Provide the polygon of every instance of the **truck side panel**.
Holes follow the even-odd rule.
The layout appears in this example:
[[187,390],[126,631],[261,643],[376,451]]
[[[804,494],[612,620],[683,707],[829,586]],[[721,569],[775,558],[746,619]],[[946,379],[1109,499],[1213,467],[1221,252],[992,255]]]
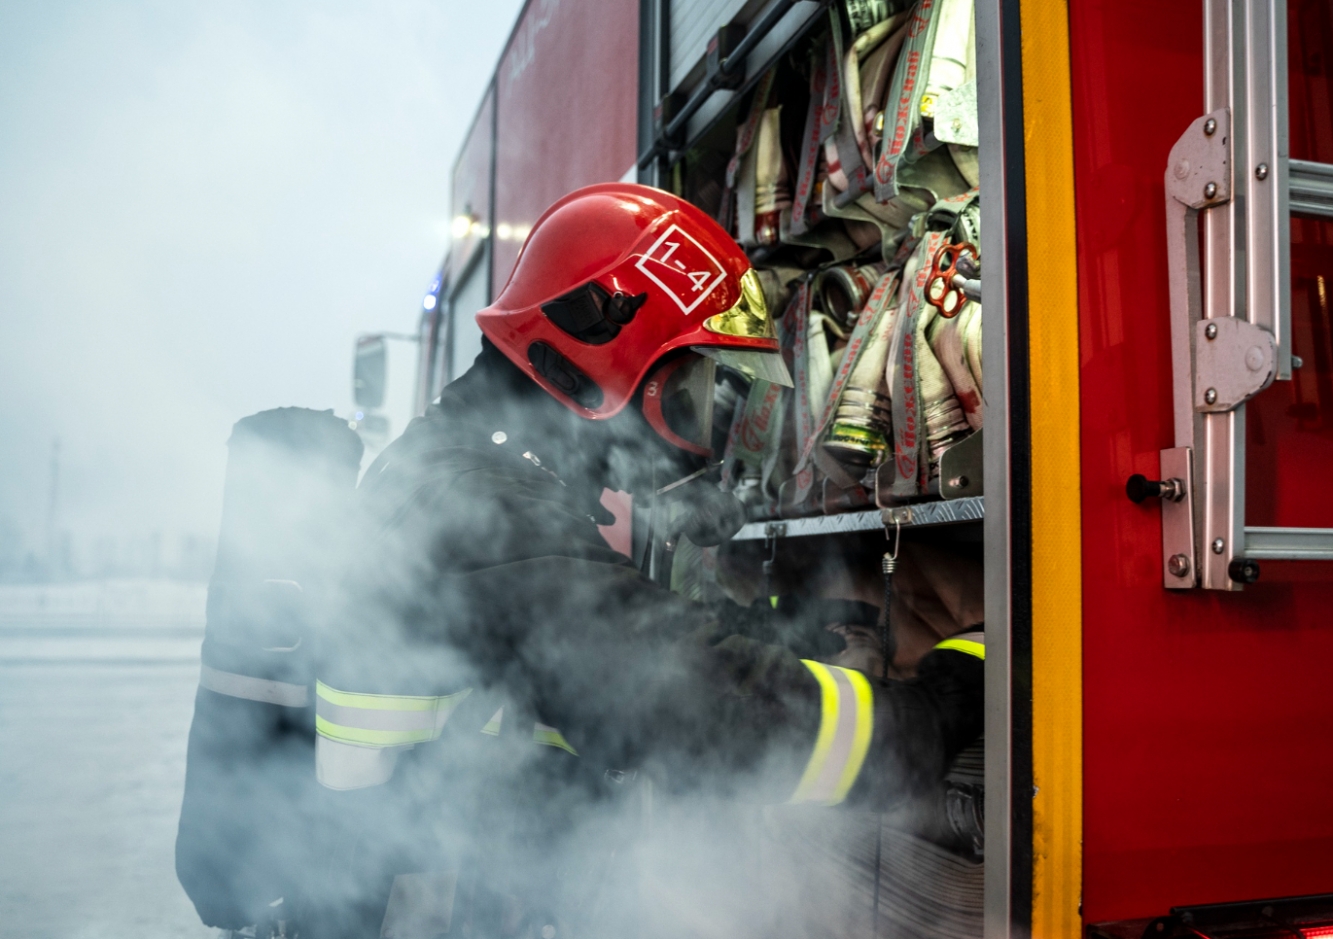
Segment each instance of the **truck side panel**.
[[603,0],[593,3],[552,0],[530,0],[497,69],[497,119],[494,250],[492,254],[494,297],[502,291],[528,231],[543,211],[556,199],[579,186],[622,179],[635,163],[638,71],[638,0]]
[[494,114],[495,94],[492,82],[483,98],[454,166],[451,191],[452,233],[453,239],[449,262],[451,280],[456,281],[464,275],[474,253],[485,239],[492,223],[491,188],[490,183],[493,152]]
[[[1082,442],[1084,672],[1084,918],[1088,922],[1163,914],[1169,906],[1333,891],[1333,817],[1326,794],[1333,771],[1333,701],[1327,676],[1333,656],[1333,570],[1326,564],[1264,562],[1262,580],[1241,593],[1166,590],[1162,587],[1160,513],[1156,504],[1133,505],[1124,495],[1125,479],[1135,472],[1158,478],[1158,450],[1174,445],[1163,178],[1170,148],[1189,123],[1202,113],[1202,5],[1087,0],[1070,5],[1080,303],[1081,402]],[[1302,482],[1279,475],[1272,509],[1286,524],[1333,524],[1333,497],[1324,457],[1319,474]],[[1284,447],[1298,447],[1296,417],[1286,413],[1296,383],[1278,382],[1255,402],[1252,422]],[[1323,264],[1321,275],[1333,276],[1329,253],[1302,261],[1295,243],[1297,285],[1318,275],[1300,265]],[[1297,302],[1297,353],[1311,362],[1317,350],[1300,346],[1302,306]],[[1294,518],[1282,500],[1304,499],[1305,518]],[[1273,523],[1255,498],[1249,523]],[[1263,463],[1252,446],[1248,459],[1259,474]],[[1327,448],[1327,440],[1310,435],[1306,446]]]

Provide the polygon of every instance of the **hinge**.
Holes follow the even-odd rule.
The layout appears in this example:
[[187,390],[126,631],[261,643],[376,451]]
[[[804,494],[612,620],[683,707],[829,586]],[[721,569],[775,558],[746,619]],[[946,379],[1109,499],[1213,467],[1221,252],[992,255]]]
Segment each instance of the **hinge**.
[[1161,479],[1174,484],[1169,495],[1161,499],[1164,586],[1170,589],[1184,589],[1198,586],[1198,571],[1195,549],[1193,474],[1192,450],[1186,446],[1161,450],[1160,467]]
[[1200,412],[1218,413],[1233,410],[1273,382],[1276,372],[1277,347],[1272,333],[1245,320],[1229,316],[1222,316],[1196,323],[1194,331],[1194,356],[1195,366],[1193,388],[1194,409]]

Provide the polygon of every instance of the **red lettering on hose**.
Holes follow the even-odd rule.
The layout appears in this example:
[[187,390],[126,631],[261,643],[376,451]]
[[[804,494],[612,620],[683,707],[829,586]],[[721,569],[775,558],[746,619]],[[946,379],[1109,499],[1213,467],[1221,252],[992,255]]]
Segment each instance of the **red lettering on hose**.
[[902,371],[903,403],[905,418],[902,434],[902,448],[896,455],[896,462],[900,478],[907,479],[914,478],[916,471],[916,453],[917,443],[915,435],[917,418],[917,398],[915,386],[914,347],[914,333],[910,321],[915,312],[910,301],[905,307],[903,312],[908,318],[905,328]]
[[930,19],[930,12],[934,5],[934,0],[923,0],[915,14],[909,26],[909,37],[915,37],[920,35],[929,27]]
[[770,385],[754,414],[752,423],[748,420],[742,420],[740,434],[744,447],[751,453],[761,452],[764,442],[761,435],[767,432],[781,389],[778,385]]
[[893,168],[890,161],[904,150],[908,131],[907,122],[910,115],[911,103],[920,66],[921,52],[913,50],[908,54],[906,72],[895,118],[895,127],[894,132],[876,167],[876,180],[882,184],[886,184],[893,178]]

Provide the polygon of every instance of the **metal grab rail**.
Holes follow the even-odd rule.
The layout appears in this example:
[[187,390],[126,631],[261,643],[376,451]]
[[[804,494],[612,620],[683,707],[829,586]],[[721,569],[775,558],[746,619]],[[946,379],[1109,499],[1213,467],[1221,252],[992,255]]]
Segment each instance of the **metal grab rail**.
[[722,89],[735,73],[744,68],[749,54],[774,28],[800,0],[778,0],[746,33],[735,49],[720,62],[717,71],[705,77],[681,109],[669,119],[647,150],[638,157],[637,169],[646,169],[657,157],[671,149],[670,141],[674,140],[689,120],[715,92]]
[[1194,121],[1173,147],[1165,175],[1176,447],[1161,450],[1163,545],[1163,583],[1167,588],[1236,590],[1257,578],[1259,559],[1333,560],[1333,529],[1245,526],[1245,402],[1277,380],[1291,379],[1290,215],[1297,213],[1333,219],[1333,165],[1289,159],[1285,0],[1205,0],[1206,114]]

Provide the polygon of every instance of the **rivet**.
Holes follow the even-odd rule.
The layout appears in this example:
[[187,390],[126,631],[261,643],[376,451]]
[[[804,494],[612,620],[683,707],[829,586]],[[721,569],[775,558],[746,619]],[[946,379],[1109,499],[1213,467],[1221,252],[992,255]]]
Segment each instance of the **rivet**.
[[1213,553],[1220,555],[1222,554],[1225,548],[1225,540],[1219,537],[1213,540],[1211,546]]
[[1216,323],[1208,323],[1205,329],[1205,335],[1208,340],[1212,340],[1216,338],[1218,331],[1218,327]]
[[1255,175],[1258,180],[1263,181],[1269,176],[1269,167],[1267,163],[1260,163],[1255,170]]
[[1291,369],[1296,370],[1302,368],[1303,364],[1303,358],[1292,354],[1291,359]]
[[1203,129],[1206,136],[1211,136],[1215,134],[1217,127],[1217,123],[1215,119],[1210,117],[1205,122]]
[[956,489],[961,489],[967,487],[970,481],[965,475],[960,475],[949,480],[950,486]]
[[1184,554],[1175,554],[1170,557],[1168,561],[1168,568],[1171,574],[1176,577],[1184,577],[1188,575],[1190,571],[1190,565],[1188,557]]
[[1217,183],[1209,181],[1205,186],[1203,190],[1203,193],[1206,199],[1212,199],[1216,196],[1218,189]]
[[1204,399],[1207,405],[1211,405],[1215,404],[1217,400],[1217,392],[1215,388],[1209,388],[1205,390]]
[[1255,345],[1247,350],[1245,356],[1245,363],[1248,369],[1252,371],[1258,371],[1263,365],[1265,361],[1264,351]]
[[505,443],[508,438],[506,433],[502,431],[496,431],[491,436],[491,440],[498,445]]

